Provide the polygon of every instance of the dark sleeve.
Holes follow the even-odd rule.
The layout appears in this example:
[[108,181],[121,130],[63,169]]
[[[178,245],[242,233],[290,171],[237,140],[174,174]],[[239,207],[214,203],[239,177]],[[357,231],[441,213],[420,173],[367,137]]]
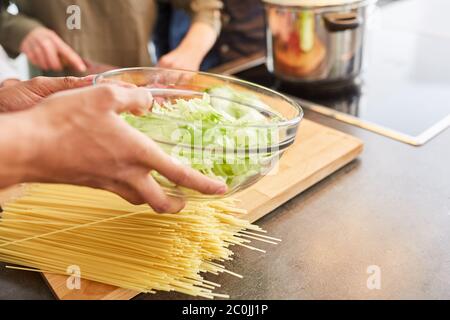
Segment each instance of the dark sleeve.
[[16,4],[19,9],[19,15],[12,15],[8,13],[6,9],[8,5],[9,1],[1,0],[2,4],[0,8],[0,44],[11,57],[15,57],[20,54],[20,46],[23,40],[28,34],[30,32],[37,27],[43,26],[40,22],[30,17],[27,13],[30,10],[29,5],[30,1],[20,0],[10,1]]

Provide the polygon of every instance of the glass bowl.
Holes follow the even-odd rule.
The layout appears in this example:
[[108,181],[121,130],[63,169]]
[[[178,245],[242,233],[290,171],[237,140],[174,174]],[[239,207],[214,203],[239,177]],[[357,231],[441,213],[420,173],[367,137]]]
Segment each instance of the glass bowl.
[[[151,92],[156,103],[152,110],[144,118],[126,114],[122,115],[126,121],[158,143],[165,152],[206,175],[226,182],[229,191],[223,196],[216,196],[205,195],[174,184],[158,173],[152,172],[153,176],[168,194],[172,196],[195,199],[208,199],[226,197],[251,186],[267,174],[276,174],[278,161],[289,146],[295,142],[299,124],[303,117],[303,111],[295,101],[270,89],[231,77],[201,72],[155,68],[128,68],[110,71],[99,75],[93,80],[95,85],[107,83],[127,83],[146,88]],[[191,102],[200,108],[213,108],[212,116],[208,112],[191,114]],[[233,117],[228,119],[229,113]],[[188,116],[182,116],[187,112]]]

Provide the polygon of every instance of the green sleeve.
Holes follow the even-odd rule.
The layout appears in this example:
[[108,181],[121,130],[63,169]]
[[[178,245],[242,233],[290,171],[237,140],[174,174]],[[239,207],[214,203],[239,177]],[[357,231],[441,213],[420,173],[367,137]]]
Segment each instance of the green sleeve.
[[2,45],[7,53],[12,57],[14,57],[20,54],[20,46],[23,40],[26,36],[31,31],[37,27],[42,26],[40,22],[24,14],[22,6],[18,0],[17,6],[18,4],[20,12],[18,15],[12,15],[8,13],[5,9],[2,9],[0,15],[0,45]]

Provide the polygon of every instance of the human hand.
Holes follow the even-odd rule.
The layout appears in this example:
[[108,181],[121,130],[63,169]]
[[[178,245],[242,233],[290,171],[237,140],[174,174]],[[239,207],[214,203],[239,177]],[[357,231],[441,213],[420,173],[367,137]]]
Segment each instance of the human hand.
[[86,65],[78,54],[69,46],[53,31],[44,27],[38,27],[30,32],[24,39],[21,44],[20,49],[27,57],[31,63],[43,70],[47,70],[60,71],[64,69],[65,65],[74,69],[75,71],[82,72],[86,72]]
[[197,71],[200,67],[201,63],[214,44],[217,38],[217,32],[210,26],[202,22],[194,22],[189,29],[179,46],[174,50],[163,56],[158,63],[158,67],[167,68],[180,69]]
[[57,78],[37,77],[31,80],[22,82],[19,81],[12,85],[5,86],[0,89],[0,112],[10,112],[24,110],[33,107],[47,97],[54,93],[61,91],[84,87],[92,84],[93,76],[89,76],[84,78],[66,77]]
[[161,57],[158,62],[157,66],[163,68],[177,69],[197,71],[199,70],[202,60],[201,56],[194,52],[192,53],[190,48],[186,49],[180,47],[176,49]]
[[146,89],[138,88],[133,89],[110,85],[95,87],[62,92],[43,101],[39,106],[28,111],[30,122],[35,124],[38,129],[33,130],[33,144],[35,151],[29,166],[33,169],[26,175],[26,181],[34,182],[67,183],[104,189],[114,192],[134,204],[148,203],[156,212],[172,213],[177,212],[185,206],[181,199],[172,198],[166,195],[149,173],[155,170],[176,184],[208,194],[222,194],[226,192],[226,184],[206,177],[196,171],[177,162],[158,147],[156,143],[138,131],[129,126],[117,113],[128,112],[140,114],[149,109],[153,99]]

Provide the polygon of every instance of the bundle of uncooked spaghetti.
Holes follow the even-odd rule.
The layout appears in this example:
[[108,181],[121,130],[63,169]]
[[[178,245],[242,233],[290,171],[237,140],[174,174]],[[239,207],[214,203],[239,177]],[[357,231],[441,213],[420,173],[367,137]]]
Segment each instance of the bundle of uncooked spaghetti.
[[0,221],[0,261],[50,273],[65,274],[69,266],[78,266],[82,278],[147,293],[159,290],[180,292],[191,295],[209,298],[226,296],[213,292],[219,285],[204,279],[202,274],[207,272],[217,274],[224,272],[240,276],[224,268],[223,262],[231,259],[233,252],[229,249],[233,245],[239,245],[254,250],[260,250],[249,245],[250,239],[273,243],[280,240],[260,234],[264,230],[236,216],[245,212],[237,208],[234,200],[225,200],[205,202],[190,201],[180,214],[156,214],[147,205],[135,206],[108,192],[73,186],[36,184],[28,186],[24,196],[5,206]]

